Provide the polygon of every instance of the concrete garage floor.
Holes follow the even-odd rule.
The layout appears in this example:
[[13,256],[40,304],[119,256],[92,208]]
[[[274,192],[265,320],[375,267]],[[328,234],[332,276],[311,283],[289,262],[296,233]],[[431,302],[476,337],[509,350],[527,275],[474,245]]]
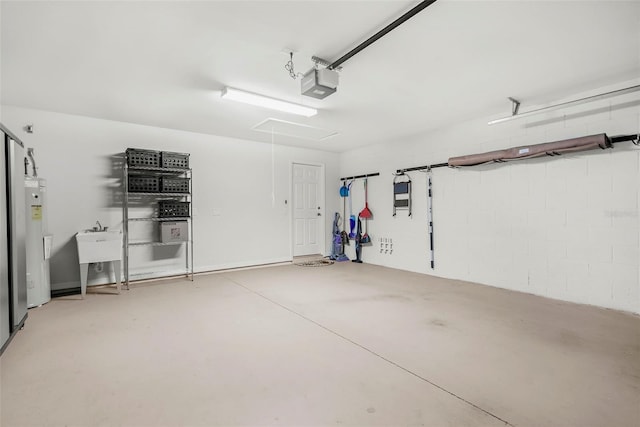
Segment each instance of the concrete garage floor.
[[200,276],[192,283],[181,279],[140,285],[119,295],[91,294],[83,302],[75,297],[60,298],[29,312],[26,328],[18,334],[1,359],[1,426],[50,425],[94,426],[99,425],[154,426],[201,425],[300,425],[551,426],[640,426],[640,317],[618,312],[560,302],[494,288],[373,266],[346,263],[325,267],[282,266]]

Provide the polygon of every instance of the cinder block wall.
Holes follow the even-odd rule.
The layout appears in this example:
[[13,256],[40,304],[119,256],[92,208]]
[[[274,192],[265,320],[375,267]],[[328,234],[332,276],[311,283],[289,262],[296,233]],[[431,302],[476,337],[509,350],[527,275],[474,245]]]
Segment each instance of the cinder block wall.
[[[632,96],[492,126],[487,126],[488,117],[459,123],[441,130],[412,138],[401,138],[383,145],[342,153],[340,176],[380,171],[381,176],[369,179],[369,203],[375,218],[367,225],[374,244],[363,249],[363,260],[367,262],[444,277],[465,280],[570,301],[640,313],[639,191],[640,181],[640,149],[628,142],[617,144],[613,150],[588,152],[555,157],[461,169],[435,169],[432,174],[435,236],[435,270],[430,269],[426,211],[426,179],[423,173],[413,172],[413,217],[402,211],[392,218],[392,174],[396,169],[445,162],[450,157],[602,133],[613,135],[639,132],[640,126],[640,96]],[[355,183],[353,195],[354,211],[359,211],[364,203],[362,183]],[[392,238],[393,254],[380,253],[378,238]],[[348,249],[348,255],[354,256],[353,243]]]

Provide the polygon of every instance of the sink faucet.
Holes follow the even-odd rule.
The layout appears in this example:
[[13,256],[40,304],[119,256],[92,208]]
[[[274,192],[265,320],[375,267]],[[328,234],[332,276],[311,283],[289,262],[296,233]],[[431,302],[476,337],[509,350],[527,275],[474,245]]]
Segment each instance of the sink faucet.
[[88,231],[99,232],[106,232],[108,228],[109,227],[103,227],[101,223],[98,221],[96,221],[97,226],[94,226],[92,230],[88,230]]

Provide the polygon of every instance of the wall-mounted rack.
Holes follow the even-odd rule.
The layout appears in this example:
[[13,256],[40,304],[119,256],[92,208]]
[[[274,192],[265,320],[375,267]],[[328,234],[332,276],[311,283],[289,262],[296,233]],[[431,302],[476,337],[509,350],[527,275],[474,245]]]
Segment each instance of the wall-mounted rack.
[[623,135],[618,136],[610,137],[610,139],[612,143],[616,143],[630,141],[635,145],[639,145],[640,143],[640,133],[637,134]]
[[340,181],[354,180],[357,179],[372,177],[381,175],[377,172],[375,173],[373,173],[360,175],[348,177],[344,177],[340,178]]
[[[397,170],[395,175],[400,176],[407,172],[416,171],[427,172],[427,210],[428,230],[430,242],[430,265],[433,270],[435,266],[434,257],[434,241],[433,212],[432,205],[433,199],[431,170],[436,168],[447,167],[472,166],[479,164],[486,163],[497,162],[501,163],[505,161],[499,157],[509,150],[499,150],[499,151],[481,154],[472,156],[484,156],[476,163],[461,164],[460,159],[471,156],[467,156],[450,158],[448,162],[407,168]],[[561,144],[570,140],[562,141],[558,141],[554,143],[538,144],[537,147],[545,146],[545,150],[541,151],[538,155],[545,155],[556,156],[561,153],[557,151],[574,152],[598,147],[603,148],[612,148],[612,144],[623,142],[630,141],[635,145],[640,145],[640,133],[609,137],[605,134],[603,134],[580,138],[576,138],[573,140],[587,140],[602,139],[602,144],[592,144],[586,148],[575,149],[564,147],[559,150],[554,148],[546,149],[546,146],[552,147],[551,144]],[[513,149],[519,154],[528,154],[529,150],[536,147],[536,145],[525,147],[516,147]],[[508,160],[515,160],[519,157],[515,156],[507,157]],[[486,157],[487,154],[492,154],[496,153],[495,157]]]
[[396,170],[396,174],[404,174],[405,172],[429,170],[436,168],[445,167],[449,167],[448,163],[439,163],[437,164],[420,166],[416,167],[407,168],[401,169]]

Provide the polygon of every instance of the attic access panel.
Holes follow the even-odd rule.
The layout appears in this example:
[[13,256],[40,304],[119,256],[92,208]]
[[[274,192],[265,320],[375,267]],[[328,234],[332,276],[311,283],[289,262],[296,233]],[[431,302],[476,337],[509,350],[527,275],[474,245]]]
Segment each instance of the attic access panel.
[[256,131],[271,134],[280,135],[304,139],[316,141],[321,141],[327,138],[337,135],[337,131],[330,130],[277,119],[269,118],[254,126],[252,129]]

